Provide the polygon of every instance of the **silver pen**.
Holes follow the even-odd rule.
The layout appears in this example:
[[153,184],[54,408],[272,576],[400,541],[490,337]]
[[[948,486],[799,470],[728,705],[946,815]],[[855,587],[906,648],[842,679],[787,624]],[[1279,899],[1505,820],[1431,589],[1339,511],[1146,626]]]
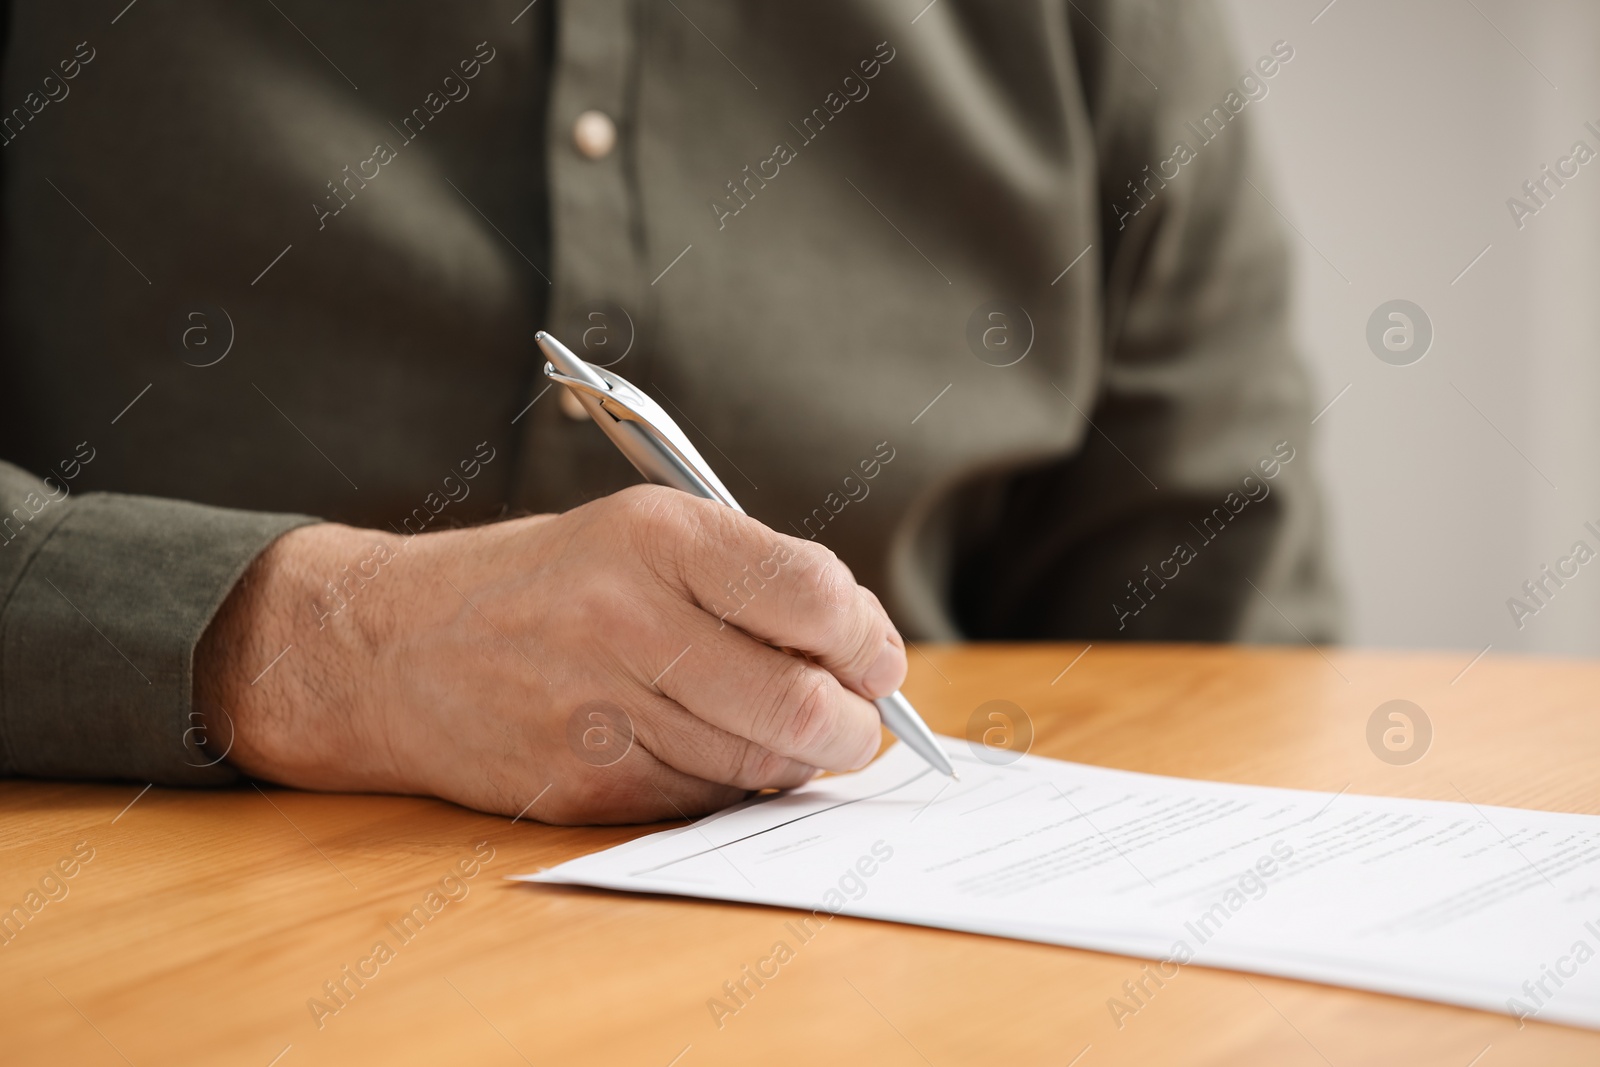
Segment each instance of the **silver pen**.
[[[653,400],[620,376],[586,363],[547,332],[539,331],[534,338],[547,360],[543,373],[552,381],[568,388],[596,423],[648,481],[718,501],[744,514],[742,508],[676,424]],[[936,737],[905,697],[898,691],[874,701],[884,726],[935,769],[952,778],[959,777]]]

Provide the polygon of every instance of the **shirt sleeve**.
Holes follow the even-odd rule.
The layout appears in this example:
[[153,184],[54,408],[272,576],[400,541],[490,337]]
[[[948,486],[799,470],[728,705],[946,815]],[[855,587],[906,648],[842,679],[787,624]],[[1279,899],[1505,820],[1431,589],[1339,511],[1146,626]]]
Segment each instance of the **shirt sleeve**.
[[70,481],[60,474],[41,480],[14,466],[0,462],[0,774],[66,778],[122,778],[171,785],[217,785],[236,777],[215,745],[207,746],[192,725],[194,650],[210,619],[254,558],[283,532],[315,520],[306,516],[249,512],[156,498],[105,493],[72,493]]
[[[1251,143],[1254,112],[1276,104],[1271,91],[1298,74],[1290,42],[1262,42],[1257,55],[1237,56],[1213,2],[1087,1],[1071,6],[1071,31],[1094,134],[1101,210],[1098,249],[1103,291],[1102,373],[1096,393],[1068,398],[1090,425],[1079,453],[993,487],[966,502],[953,594],[966,635],[993,638],[1050,637],[1292,642],[1333,640],[1339,607],[1326,559],[1321,500],[1314,469],[1309,380],[1291,339],[1287,232]],[[1014,531],[999,551],[983,529]]]

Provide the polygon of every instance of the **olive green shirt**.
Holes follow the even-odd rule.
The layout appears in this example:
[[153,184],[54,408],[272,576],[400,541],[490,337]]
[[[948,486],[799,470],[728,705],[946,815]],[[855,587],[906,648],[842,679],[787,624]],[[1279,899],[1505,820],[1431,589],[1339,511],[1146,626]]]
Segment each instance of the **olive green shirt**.
[[824,3],[603,0],[342,3],[70,5],[21,0],[9,4],[0,92],[0,330],[0,773],[202,784],[228,780],[190,730],[195,643],[241,573],[271,539],[312,516],[406,533],[576,505],[638,480],[600,432],[566,414],[542,378],[531,335],[541,327],[652,393],[682,424],[753,517],[836,550],[912,638],[1326,639],[1334,627],[1308,437],[1307,381],[1288,336],[1285,239],[1251,152],[1251,111],[1273,105],[1264,88],[1297,75],[1290,46],[1234,57],[1214,5],[1193,0],[836,0]]

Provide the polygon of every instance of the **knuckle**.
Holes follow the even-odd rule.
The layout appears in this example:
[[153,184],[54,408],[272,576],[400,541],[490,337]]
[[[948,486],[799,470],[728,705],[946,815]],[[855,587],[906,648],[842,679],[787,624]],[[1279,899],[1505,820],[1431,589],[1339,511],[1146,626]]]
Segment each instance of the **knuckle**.
[[836,725],[833,678],[821,669],[797,662],[796,668],[792,670],[778,709],[775,746],[787,754],[805,754],[814,752],[830,736]]
[[660,612],[648,589],[631,585],[620,578],[602,573],[589,575],[560,607],[562,626],[572,633],[605,638],[593,645],[594,659],[587,668],[593,670],[596,662],[632,663],[640,656],[659,645]]
[[808,562],[801,575],[795,606],[802,631],[827,644],[848,632],[853,609],[856,603],[856,585],[852,574],[845,565],[830,554]]
[[616,614],[616,591],[609,580],[602,574],[594,576],[595,580],[586,583],[566,600],[564,613],[567,617],[566,624],[574,628],[576,632],[608,632],[605,628],[613,622]]
[[711,501],[697,501],[705,506],[696,516],[697,534],[706,545],[713,548],[719,556],[718,565],[730,573],[737,571],[741,565],[755,565],[771,541],[772,531],[760,522],[731,509]]
[[632,486],[615,494],[609,499],[626,517],[629,525],[642,540],[644,547],[654,548],[670,542],[670,537],[682,530],[685,524],[684,502],[689,499],[686,494],[660,486],[645,484]]
[[626,498],[618,502],[624,508],[635,551],[640,558],[651,564],[657,573],[687,585],[688,574],[704,568],[706,552],[725,552],[739,545],[737,520],[744,517],[714,501],[703,499],[678,490],[652,485],[631,487],[614,495]]
[[792,760],[754,743],[746,745],[738,761],[738,765],[730,779],[730,784],[746,789],[758,789],[770,786],[779,781],[791,764]]

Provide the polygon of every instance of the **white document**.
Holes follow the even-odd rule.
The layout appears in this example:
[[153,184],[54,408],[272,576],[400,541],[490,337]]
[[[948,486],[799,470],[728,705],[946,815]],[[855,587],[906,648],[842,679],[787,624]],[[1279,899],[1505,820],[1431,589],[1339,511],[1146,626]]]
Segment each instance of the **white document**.
[[1190,963],[1320,981],[1600,1029],[1600,817],[1440,802],[1288,790],[1146,775],[1028,756],[1001,767],[977,760],[960,742],[946,742],[962,781],[940,777],[901,744],[864,770],[747,802],[683,828],[658,833],[520,879],[765,904],[938,927],[1127,954],[1157,961],[1130,971],[1130,983],[1106,993],[1111,1015],[1133,1014]]

